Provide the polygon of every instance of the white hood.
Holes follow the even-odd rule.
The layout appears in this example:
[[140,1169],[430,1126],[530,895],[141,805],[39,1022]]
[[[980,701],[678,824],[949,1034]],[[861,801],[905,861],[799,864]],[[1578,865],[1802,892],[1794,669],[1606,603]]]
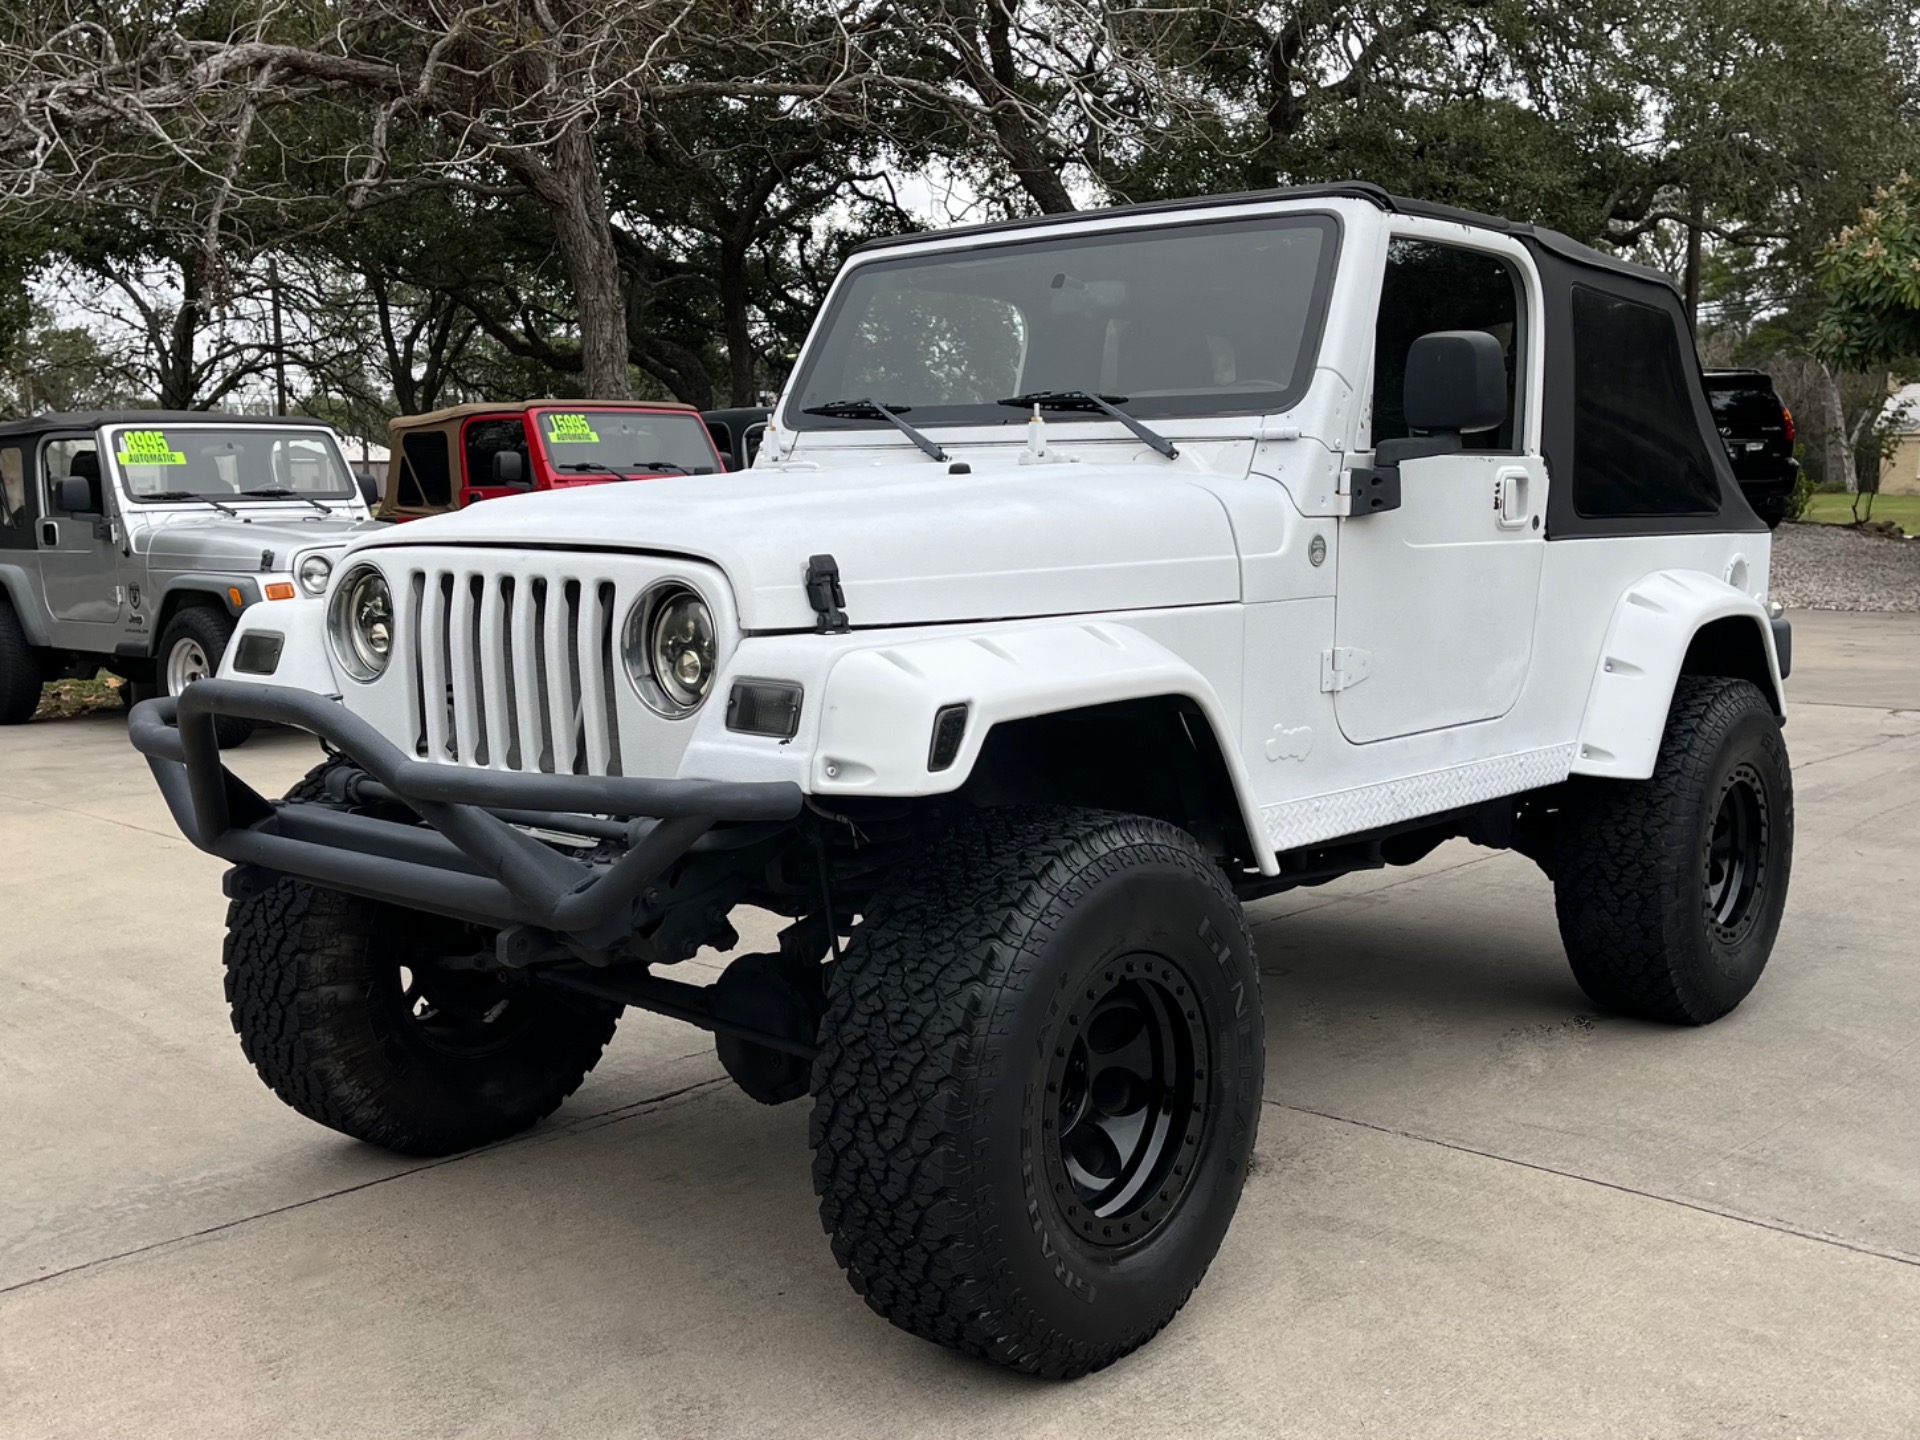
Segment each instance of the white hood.
[[359,550],[416,543],[629,550],[690,556],[719,565],[732,580],[744,628],[755,631],[811,628],[815,619],[803,586],[810,556],[830,553],[837,561],[851,621],[857,627],[1080,613],[1229,602],[1240,597],[1240,569],[1231,525],[1221,501],[1180,467],[1083,463],[1027,466],[975,460],[973,474],[955,475],[933,462],[828,470],[768,470],[626,482],[488,501],[463,511],[403,525],[363,542]]

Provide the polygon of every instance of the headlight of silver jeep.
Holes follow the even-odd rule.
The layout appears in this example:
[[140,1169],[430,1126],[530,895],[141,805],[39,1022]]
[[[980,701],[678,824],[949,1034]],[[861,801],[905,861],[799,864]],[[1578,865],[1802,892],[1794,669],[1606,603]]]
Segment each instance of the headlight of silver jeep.
[[383,575],[371,565],[360,565],[348,573],[338,587],[329,614],[329,629],[335,654],[352,677],[366,683],[378,678],[385,671],[391,657],[394,635],[392,596]]
[[333,568],[333,562],[326,554],[316,553],[304,557],[299,563],[296,573],[297,580],[302,591],[310,597],[324,596]]
[[643,701],[660,714],[674,719],[696,709],[711,691],[717,671],[717,643],[711,611],[699,594],[682,582],[670,581],[651,587],[630,609],[623,628],[622,655],[629,677]]

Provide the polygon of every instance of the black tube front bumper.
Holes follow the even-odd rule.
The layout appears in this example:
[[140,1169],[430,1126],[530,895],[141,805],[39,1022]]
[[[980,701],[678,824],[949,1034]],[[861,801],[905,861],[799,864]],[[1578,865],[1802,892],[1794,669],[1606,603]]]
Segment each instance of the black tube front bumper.
[[[802,811],[802,791],[790,782],[743,783],[504,772],[431,763],[409,757],[337,700],[286,687],[206,679],[179,696],[142,702],[129,715],[129,738],[149,763],[177,825],[197,847],[237,864],[303,878],[331,888],[492,926],[530,925],[594,945],[614,944],[630,930],[640,896],[719,822],[790,822]],[[320,737],[425,824],[405,823],[307,802],[268,802],[222,764],[213,721],[218,714],[295,726]],[[624,819],[626,850],[610,863],[585,864],[538,840],[495,811],[522,816],[531,811]]]

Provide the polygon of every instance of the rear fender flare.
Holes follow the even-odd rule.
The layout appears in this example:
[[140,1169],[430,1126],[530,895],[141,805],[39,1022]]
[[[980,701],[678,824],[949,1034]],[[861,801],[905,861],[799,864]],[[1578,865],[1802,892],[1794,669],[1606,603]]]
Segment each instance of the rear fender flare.
[[16,564],[0,564],[0,592],[8,601],[30,645],[45,648],[51,644],[45,608],[38,600],[39,592],[35,577],[31,576],[23,566]]
[[1778,716],[1784,717],[1784,688],[1771,625],[1764,606],[1751,595],[1706,572],[1676,569],[1654,572],[1633,583],[1618,600],[1591,684],[1580,729],[1572,773],[1626,779],[1646,779],[1652,774],[1675,688],[1696,637],[1718,622],[1726,622],[1747,662],[1744,676],[1760,684]]

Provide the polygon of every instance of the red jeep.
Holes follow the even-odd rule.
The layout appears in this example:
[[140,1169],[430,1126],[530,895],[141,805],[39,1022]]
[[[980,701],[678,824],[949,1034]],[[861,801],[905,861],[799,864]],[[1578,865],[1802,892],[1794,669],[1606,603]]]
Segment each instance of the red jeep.
[[726,468],[697,409],[678,403],[541,400],[503,404],[473,403],[390,422],[391,455],[386,485],[377,513],[383,519],[404,520],[461,508],[475,502],[512,494],[667,475],[716,473]]

